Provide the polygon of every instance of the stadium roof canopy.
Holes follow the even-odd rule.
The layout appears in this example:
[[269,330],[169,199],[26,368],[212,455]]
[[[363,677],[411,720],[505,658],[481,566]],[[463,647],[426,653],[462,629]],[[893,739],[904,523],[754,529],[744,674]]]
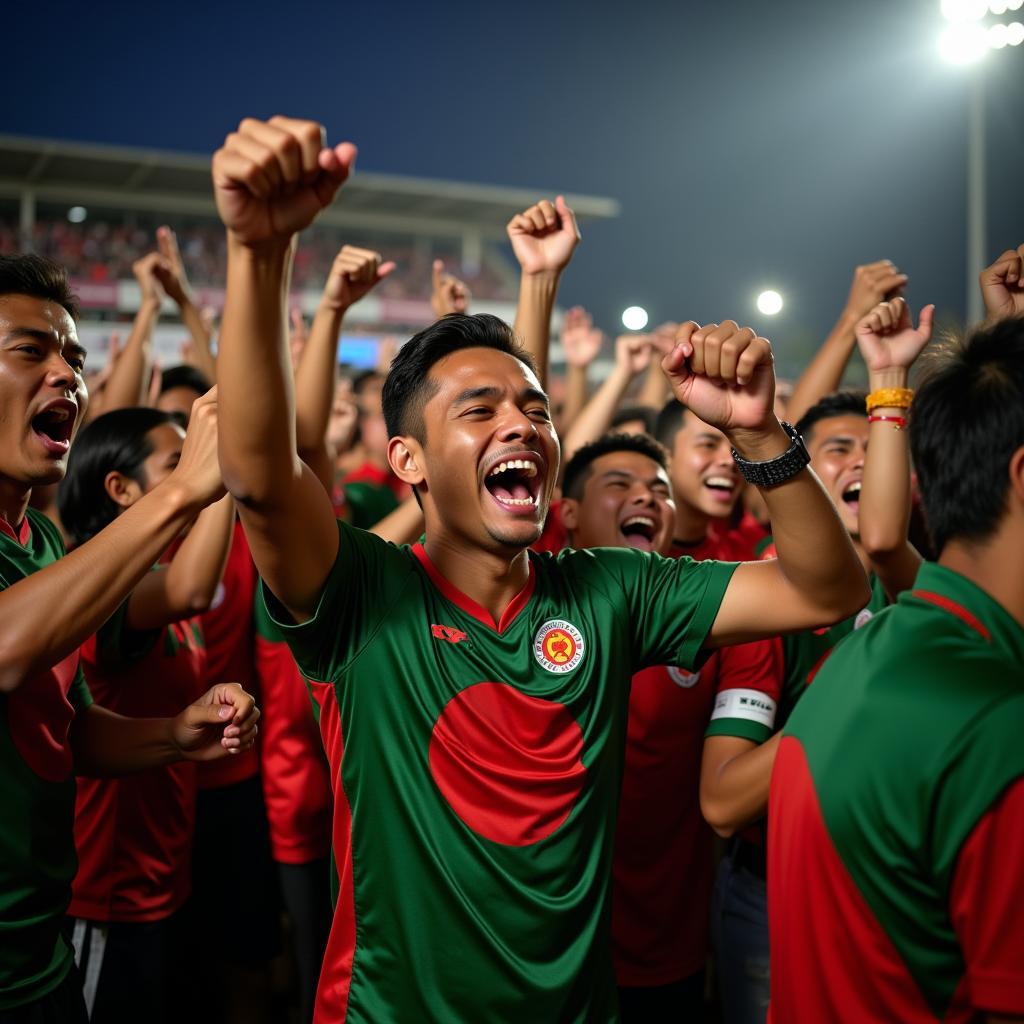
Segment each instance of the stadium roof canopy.
[[[210,182],[210,157],[204,156],[6,135],[0,135],[0,197],[20,201],[22,225],[34,218],[36,201],[108,208],[214,217],[215,213]],[[551,191],[502,187],[372,173],[359,172],[345,185],[341,201],[323,215],[321,223],[414,234],[464,236],[471,232],[482,238],[504,238],[504,226],[511,216]],[[619,214],[619,203],[615,199],[569,194],[565,195],[580,221],[611,218]]]

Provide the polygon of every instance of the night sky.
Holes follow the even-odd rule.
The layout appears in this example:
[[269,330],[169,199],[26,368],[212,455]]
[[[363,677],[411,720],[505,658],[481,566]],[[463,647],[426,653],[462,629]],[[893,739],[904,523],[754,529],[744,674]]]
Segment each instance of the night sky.
[[[360,145],[360,167],[385,172],[611,196],[622,203],[620,219],[591,226],[563,282],[562,303],[584,303],[610,332],[626,304],[646,305],[654,320],[739,318],[770,334],[786,362],[821,338],[842,306],[854,265],[887,256],[909,274],[911,303],[937,302],[946,317],[963,316],[967,79],[970,72],[940,63],[934,43],[941,26],[938,0],[781,0],[775,3],[564,0],[560,3],[260,3],[243,4],[17,4],[4,13],[16,23],[5,50],[7,95],[0,109],[0,130],[12,133],[210,153],[242,116],[284,113],[321,119],[333,141],[348,138]],[[1024,46],[991,54],[987,63],[989,189],[988,249],[993,254],[1024,241],[1024,122],[1019,109],[1024,81]],[[763,287],[777,287],[788,306],[774,321],[757,314],[752,297]]]

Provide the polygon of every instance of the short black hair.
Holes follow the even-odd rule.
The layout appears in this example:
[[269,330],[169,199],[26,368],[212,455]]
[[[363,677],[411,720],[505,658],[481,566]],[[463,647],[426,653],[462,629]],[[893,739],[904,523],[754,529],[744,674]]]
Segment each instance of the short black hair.
[[153,450],[147,439],[148,433],[156,427],[167,424],[182,425],[178,415],[147,407],[131,407],[112,411],[96,418],[83,429],[73,443],[68,461],[67,473],[57,492],[57,503],[62,525],[75,545],[84,543],[113,521],[121,509],[107,493],[104,482],[108,473],[116,470],[143,486],[145,482],[142,466]]
[[182,387],[196,391],[200,397],[210,390],[212,384],[200,370],[189,364],[179,364],[162,371],[161,377],[160,390],[161,395],[170,390]]
[[511,327],[497,317],[487,314],[449,314],[417,334],[400,349],[393,360],[382,391],[382,408],[389,437],[411,435],[422,443],[426,440],[422,409],[437,390],[437,384],[429,378],[430,369],[439,361],[454,352],[473,347],[489,348],[512,355],[536,374],[536,366],[531,356],[518,342]]
[[796,424],[796,428],[806,442],[814,426],[821,420],[844,415],[857,415],[867,418],[866,403],[867,393],[859,390],[842,390],[828,394],[808,409]]
[[643,432],[651,436],[655,435],[658,411],[647,405],[635,405],[621,408],[614,415],[611,422],[611,428],[613,432],[624,423],[635,421],[640,421],[643,425]]
[[676,398],[670,398],[658,413],[656,418],[653,437],[671,452],[674,448],[675,438],[682,426],[687,407]]
[[597,440],[581,447],[573,455],[566,466],[563,483],[563,496],[581,501],[586,482],[589,478],[593,462],[604,455],[620,451],[635,452],[648,457],[664,470],[668,471],[669,455],[665,447],[652,437],[646,434],[608,433]]
[[62,306],[76,323],[79,316],[78,300],[72,292],[65,269],[56,263],[38,254],[14,254],[0,255],[0,295],[19,294],[54,302]]
[[1024,443],[1024,318],[1010,318],[972,332],[966,339],[946,341],[925,364],[926,374],[915,395],[910,417],[910,442],[927,524],[938,553],[952,538],[983,542],[996,530],[1006,508],[1009,487],[1008,466],[1013,455]]

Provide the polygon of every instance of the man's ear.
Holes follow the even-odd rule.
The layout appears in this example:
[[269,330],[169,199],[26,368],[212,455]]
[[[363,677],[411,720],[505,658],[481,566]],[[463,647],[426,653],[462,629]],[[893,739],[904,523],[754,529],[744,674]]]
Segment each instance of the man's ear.
[[1009,465],[1009,479],[1011,490],[1020,504],[1024,507],[1024,445],[1015,451],[1011,457]]
[[580,504],[578,500],[564,497],[559,508],[559,515],[563,525],[567,531],[573,531],[579,526],[579,520]]
[[108,496],[119,506],[123,509],[130,507],[142,496],[142,488],[135,480],[117,471],[111,471],[104,477],[104,488]]
[[402,436],[396,436],[389,439],[387,453],[390,467],[397,477],[404,482],[414,487],[422,484],[424,480],[422,447],[414,438]]

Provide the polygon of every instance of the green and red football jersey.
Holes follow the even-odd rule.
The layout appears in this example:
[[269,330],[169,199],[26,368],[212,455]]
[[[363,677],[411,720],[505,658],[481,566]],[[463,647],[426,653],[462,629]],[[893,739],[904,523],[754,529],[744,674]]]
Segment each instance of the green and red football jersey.
[[259,751],[262,783],[273,860],[286,864],[305,864],[327,856],[331,840],[331,793],[330,774],[306,684],[285,641],[270,619],[262,600],[255,603],[255,663],[260,695],[261,711]]
[[[148,922],[166,919],[184,903],[190,891],[190,856],[195,823],[196,764],[181,761],[115,778],[79,778],[74,829],[79,868],[73,884],[69,916],[100,922]],[[105,709],[130,718],[172,717],[201,696],[205,689],[206,654],[198,615],[145,633],[127,625],[127,600],[81,649],[83,667],[92,697]]]
[[913,589],[838,647],[822,668],[785,728],[773,775],[769,808],[768,893],[771,946],[772,1017],[780,1024],[826,1021],[967,1022],[983,1014],[1024,1016],[1024,732],[1024,631],[1005,609],[974,583],[944,567],[925,563]]
[[317,995],[317,1022],[514,1020],[611,1021],[618,1015],[609,937],[611,864],[627,721],[630,676],[639,668],[666,663],[693,669],[734,569],[733,564],[666,559],[631,550],[607,549],[530,556],[530,580],[498,621],[440,576],[421,546],[400,549],[340,523],[340,551],[312,620],[282,629],[313,692],[335,789],[333,842],[341,891]]
[[[68,731],[76,713],[92,703],[76,653],[24,683],[11,693],[0,694],[0,996],[0,1011],[40,999],[62,982],[73,963],[73,952],[59,934],[77,864],[73,839],[75,785]],[[59,560],[64,554],[63,542],[54,524],[30,508],[17,533],[0,521],[0,590]]]

